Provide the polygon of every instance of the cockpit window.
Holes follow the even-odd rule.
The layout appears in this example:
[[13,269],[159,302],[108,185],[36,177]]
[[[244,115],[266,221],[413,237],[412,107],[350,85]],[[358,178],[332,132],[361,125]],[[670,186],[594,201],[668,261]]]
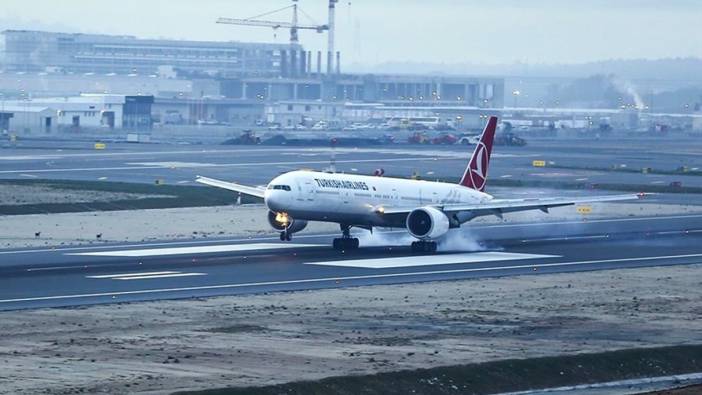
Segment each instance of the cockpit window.
[[270,185],[269,184],[268,189],[278,190],[291,191],[291,187],[287,185]]

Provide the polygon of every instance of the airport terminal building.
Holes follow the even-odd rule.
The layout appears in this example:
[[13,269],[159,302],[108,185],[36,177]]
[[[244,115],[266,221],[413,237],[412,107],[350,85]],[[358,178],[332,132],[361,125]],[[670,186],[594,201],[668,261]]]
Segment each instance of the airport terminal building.
[[0,48],[4,48],[4,68],[11,71],[30,72],[74,72],[81,73],[167,75],[174,72],[210,75],[218,74],[234,76],[247,75],[273,76],[279,74],[282,54],[291,48],[289,44],[277,44],[234,42],[214,42],[142,39],[131,36],[120,36],[16,30],[4,30],[0,38],[3,42]]
[[40,98],[30,100],[8,101],[3,101],[0,107],[0,132],[7,132],[29,134],[48,134],[61,131],[70,132],[80,132],[85,129],[141,131],[149,131],[152,127],[153,121],[152,108],[154,100],[153,96],[142,96],[91,94],[84,94],[76,97]]

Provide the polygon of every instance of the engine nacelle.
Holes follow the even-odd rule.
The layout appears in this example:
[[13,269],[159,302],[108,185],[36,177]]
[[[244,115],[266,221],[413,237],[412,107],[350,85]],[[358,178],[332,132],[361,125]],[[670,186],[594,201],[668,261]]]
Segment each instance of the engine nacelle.
[[414,237],[421,240],[430,240],[439,238],[448,232],[450,226],[448,217],[441,211],[433,207],[428,206],[416,209],[410,212],[406,220],[406,226],[410,234]]
[[302,231],[307,225],[307,221],[303,220],[295,220],[286,213],[269,211],[267,217],[269,223],[275,230],[282,231],[286,231],[290,233],[296,233]]

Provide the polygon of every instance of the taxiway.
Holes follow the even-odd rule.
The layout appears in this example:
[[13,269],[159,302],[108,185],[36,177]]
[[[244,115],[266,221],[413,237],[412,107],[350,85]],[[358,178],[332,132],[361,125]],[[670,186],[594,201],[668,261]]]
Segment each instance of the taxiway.
[[[329,147],[246,146],[147,144],[108,143],[106,151],[94,151],[92,141],[76,141],[26,140],[14,148],[0,150],[0,179],[26,178],[117,181],[151,183],[158,178],[170,184],[192,184],[197,174],[255,185],[264,184],[280,173],[303,168],[323,169],[328,167],[333,155],[337,171],[370,175],[379,167],[398,177],[408,177],[416,172],[424,179],[457,177],[465,167],[473,147],[462,145],[416,145],[402,144],[360,147],[340,147],[333,150]],[[616,139],[598,139],[531,140],[526,147],[496,146],[491,167],[491,179],[509,179],[547,182],[632,184],[662,186],[678,181],[685,186],[702,186],[702,177],[694,174],[665,174],[640,171],[645,168],[670,172],[683,167],[693,170],[702,168],[699,149],[692,139]],[[534,169],[533,160],[545,160],[550,165]]]

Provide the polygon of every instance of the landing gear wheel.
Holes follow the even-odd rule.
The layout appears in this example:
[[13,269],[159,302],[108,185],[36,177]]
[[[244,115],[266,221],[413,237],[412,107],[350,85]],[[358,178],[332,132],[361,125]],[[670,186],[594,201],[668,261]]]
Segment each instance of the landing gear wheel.
[[280,233],[280,240],[283,241],[291,241],[293,235],[288,232],[284,231]]
[[350,232],[351,226],[343,224],[340,224],[340,228],[342,232],[342,238],[335,238],[333,241],[333,248],[338,251],[354,250],[359,248],[359,238],[352,238]]
[[411,248],[413,253],[435,253],[437,250],[437,243],[432,241],[416,241],[411,244]]
[[335,238],[333,241],[333,248],[338,251],[341,251],[358,249],[360,244],[359,239],[355,238]]

